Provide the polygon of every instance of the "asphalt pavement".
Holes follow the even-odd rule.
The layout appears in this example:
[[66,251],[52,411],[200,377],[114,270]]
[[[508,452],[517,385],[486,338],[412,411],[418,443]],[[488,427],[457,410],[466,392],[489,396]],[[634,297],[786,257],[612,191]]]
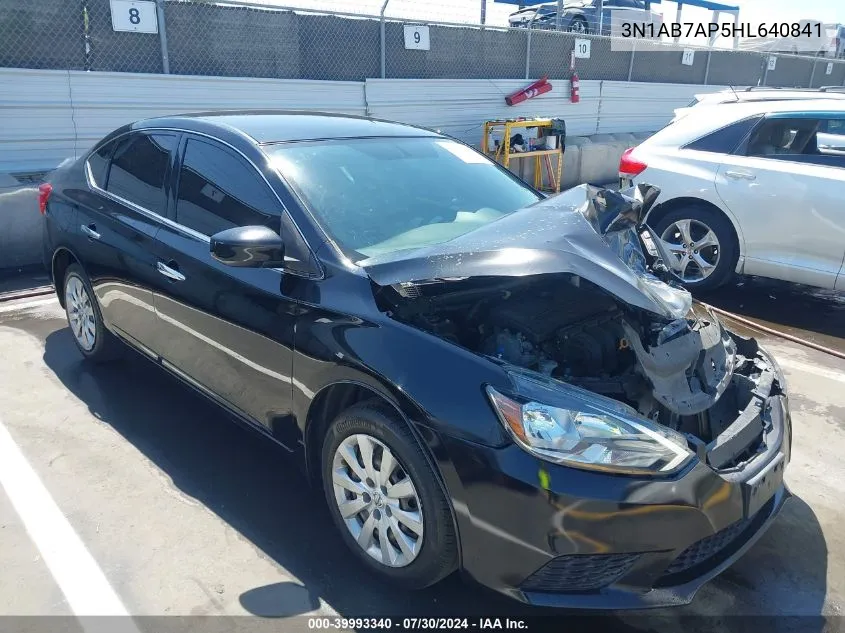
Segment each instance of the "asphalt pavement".
[[[74,346],[62,309],[51,295],[0,302],[0,615],[64,615],[100,613],[158,616],[253,615],[236,622],[267,623],[271,631],[308,630],[308,616],[363,618],[481,615],[523,617],[541,613],[557,626],[573,622],[570,612],[542,612],[507,600],[455,575],[422,592],[403,592],[366,574],[336,535],[320,492],[311,489],[283,452],[259,436],[232,423],[221,411],[136,354],[111,366],[87,365]],[[636,614],[614,613],[600,623],[606,631],[733,630],[741,623],[757,631],[763,620],[731,616],[767,616],[765,630],[822,630],[845,619],[821,620],[808,617],[845,615],[845,582],[845,360],[775,337],[761,337],[787,374],[794,421],[793,459],[785,476],[794,496],[766,535],[730,569],[704,587],[691,605]],[[842,350],[845,329],[839,316],[845,302],[839,295],[747,279],[706,301]],[[158,631],[141,618],[138,628]]]

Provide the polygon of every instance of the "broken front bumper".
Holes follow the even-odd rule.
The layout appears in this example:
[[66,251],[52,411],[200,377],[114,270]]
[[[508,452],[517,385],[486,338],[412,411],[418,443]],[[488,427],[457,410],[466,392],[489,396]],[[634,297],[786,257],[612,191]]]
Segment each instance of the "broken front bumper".
[[[546,462],[513,445],[498,450],[443,436],[442,443],[448,458],[440,463],[456,512],[464,571],[480,582],[521,601],[537,605],[595,609],[633,609],[690,603],[698,588],[741,556],[765,531],[790,495],[783,483],[783,470],[790,457],[791,425],[787,397],[772,389],[754,394],[723,440],[701,447],[700,457],[677,475],[666,478],[639,478],[575,469]],[[778,379],[779,369],[759,352],[752,361],[768,376],[755,382],[765,387]],[[728,454],[745,456],[735,465],[716,471],[707,459],[722,459]],[[763,443],[746,442],[748,428],[762,428]]]

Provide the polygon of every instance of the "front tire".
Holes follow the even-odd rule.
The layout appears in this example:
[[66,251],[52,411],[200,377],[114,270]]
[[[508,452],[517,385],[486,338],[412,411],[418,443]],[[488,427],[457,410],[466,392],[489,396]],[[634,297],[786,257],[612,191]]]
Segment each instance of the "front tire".
[[378,401],[356,404],[340,414],[331,424],[324,440],[322,454],[322,477],[325,496],[333,519],[344,540],[358,559],[383,579],[407,589],[421,589],[437,582],[451,573],[457,567],[457,542],[449,505],[432,468],[412,432],[390,407]]
[[90,282],[82,267],[76,263],[68,267],[64,277],[64,304],[74,343],[86,359],[96,363],[112,361],[120,357],[123,351],[121,344],[104,326],[102,315]]
[[691,291],[709,291],[721,286],[730,279],[734,272],[738,258],[738,247],[736,235],[731,223],[724,215],[704,205],[692,204],[672,211],[661,218],[653,228],[675,259],[671,264],[672,269],[681,279],[685,287]]

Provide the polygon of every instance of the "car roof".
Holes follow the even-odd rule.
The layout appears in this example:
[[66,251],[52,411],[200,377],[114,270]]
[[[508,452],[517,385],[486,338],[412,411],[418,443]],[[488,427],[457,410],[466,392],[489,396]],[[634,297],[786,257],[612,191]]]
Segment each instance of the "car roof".
[[779,101],[755,101],[738,103],[702,104],[701,109],[702,113],[725,110],[728,105],[731,111],[737,113],[737,119],[756,114],[787,112],[845,112],[845,102],[836,98],[811,98],[807,99],[790,99]]
[[135,124],[136,129],[163,127],[173,127],[189,131],[208,132],[210,127],[228,131],[236,131],[260,144],[267,143],[346,138],[430,136],[441,136],[435,132],[409,125],[360,116],[309,111],[263,110],[232,110],[233,111],[198,112],[179,115],[146,119]]
[[819,99],[845,99],[845,92],[813,90],[767,89],[761,90],[741,90],[733,91],[727,90],[714,93],[696,94],[696,99],[702,104],[721,102],[722,103],[733,103],[763,101],[791,100],[798,99],[810,100]]
[[810,99],[806,100],[794,100],[711,104],[705,103],[689,109],[686,114],[644,141],[641,145],[668,146],[680,145],[747,118],[762,115],[785,113],[845,114],[845,101],[832,99]]

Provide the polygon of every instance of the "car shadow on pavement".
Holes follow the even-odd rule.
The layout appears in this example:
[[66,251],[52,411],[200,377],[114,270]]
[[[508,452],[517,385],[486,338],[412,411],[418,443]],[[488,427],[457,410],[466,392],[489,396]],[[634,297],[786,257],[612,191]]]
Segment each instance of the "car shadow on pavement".
[[[458,616],[520,617],[551,614],[510,600],[453,574],[438,585],[418,592],[403,591],[367,574],[336,534],[320,490],[311,488],[286,452],[256,433],[233,423],[220,408],[195,393],[149,361],[132,352],[113,365],[97,366],[84,362],[73,343],[69,329],[65,328],[47,334],[43,360],[65,387],[87,405],[92,414],[119,433],[165,474],[179,490],[207,507],[303,584],[284,582],[253,588],[240,596],[241,607],[258,616],[284,618],[316,609],[323,600],[343,617]],[[794,497],[778,520],[756,546],[730,570],[704,587],[691,606],[636,614],[612,614],[600,622],[603,631],[643,631],[677,625],[685,632],[712,629],[709,615],[821,613],[826,587],[827,547],[812,508]],[[553,611],[554,615],[572,617],[572,613]],[[781,628],[774,619],[767,630]]]

